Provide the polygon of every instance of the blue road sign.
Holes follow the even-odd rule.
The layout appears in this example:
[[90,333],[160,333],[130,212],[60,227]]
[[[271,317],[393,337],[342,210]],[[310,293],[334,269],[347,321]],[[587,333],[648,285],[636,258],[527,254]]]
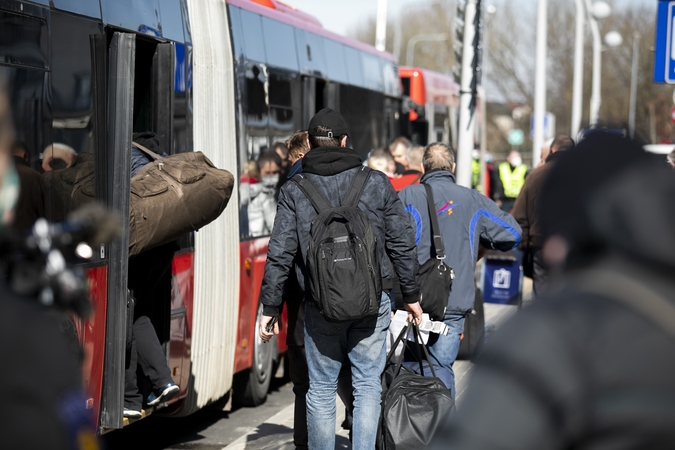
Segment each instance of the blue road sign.
[[675,42],[673,41],[675,29],[675,1],[669,0],[667,1],[661,0],[658,4],[657,24],[655,48],[654,82],[661,83],[675,84]]

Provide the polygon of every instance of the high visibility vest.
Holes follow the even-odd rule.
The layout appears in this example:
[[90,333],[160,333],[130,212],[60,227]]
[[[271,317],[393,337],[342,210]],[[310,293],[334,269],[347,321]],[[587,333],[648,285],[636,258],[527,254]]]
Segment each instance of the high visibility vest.
[[502,182],[505,196],[509,198],[516,198],[519,194],[525,182],[525,176],[528,169],[526,165],[522,164],[518,166],[512,171],[511,166],[508,162],[503,162],[499,167],[500,178]]
[[480,182],[481,168],[480,161],[476,159],[472,159],[472,187],[480,191],[481,189]]

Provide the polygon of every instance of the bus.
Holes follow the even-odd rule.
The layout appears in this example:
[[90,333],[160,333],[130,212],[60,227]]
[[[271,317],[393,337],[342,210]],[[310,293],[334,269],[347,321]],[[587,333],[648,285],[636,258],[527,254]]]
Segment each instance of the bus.
[[[198,0],[0,0],[0,86],[8,95],[17,139],[29,147],[31,167],[42,174],[46,218],[59,222],[77,205],[62,194],[85,177],[94,178],[88,195],[117,213],[125,224],[129,219],[130,179],[131,141],[135,132],[154,132],[166,154],[202,150],[217,167],[231,171],[237,180],[229,206],[215,222],[180,239],[166,289],[153,293],[150,318],[164,349],[171,374],[180,391],[172,400],[157,407],[166,415],[185,416],[234,392],[246,403],[256,405],[265,399],[275,363],[285,349],[285,328],[274,345],[262,345],[255,330],[262,312],[258,300],[269,237],[252,228],[249,219],[250,177],[245,176],[251,161],[307,124],[313,113],[326,106],[341,110],[349,126],[352,145],[363,155],[398,136],[401,88],[395,56],[326,31],[316,19],[274,0],[229,0],[225,2]],[[95,250],[95,256],[85,265],[94,312],[88,319],[74,318],[84,357],[82,372],[87,407],[94,415],[99,433],[121,428],[129,422],[123,418],[126,329],[130,321],[128,287],[129,265],[128,226],[120,238]],[[93,165],[89,172],[74,170],[81,160]]]

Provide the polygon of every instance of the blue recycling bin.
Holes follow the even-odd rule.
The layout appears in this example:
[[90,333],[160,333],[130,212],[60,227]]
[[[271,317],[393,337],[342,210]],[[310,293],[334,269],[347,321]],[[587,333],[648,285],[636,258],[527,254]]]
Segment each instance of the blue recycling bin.
[[518,305],[520,307],[522,303],[523,270],[521,264],[515,257],[506,255],[502,256],[487,255],[483,260],[481,274],[481,284],[484,298],[484,302],[488,303]]

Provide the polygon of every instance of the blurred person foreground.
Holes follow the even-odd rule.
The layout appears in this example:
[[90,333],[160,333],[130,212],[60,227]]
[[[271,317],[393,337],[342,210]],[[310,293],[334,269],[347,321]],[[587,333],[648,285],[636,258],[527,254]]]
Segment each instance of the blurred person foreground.
[[494,335],[481,356],[463,404],[431,448],[464,449],[561,449],[565,448],[670,449],[675,441],[675,347],[675,309],[673,271],[675,267],[675,204],[675,177],[664,165],[654,164],[635,142],[600,132],[589,136],[574,149],[562,153],[546,179],[540,199],[541,225],[544,234],[543,257],[556,274],[544,296]]

